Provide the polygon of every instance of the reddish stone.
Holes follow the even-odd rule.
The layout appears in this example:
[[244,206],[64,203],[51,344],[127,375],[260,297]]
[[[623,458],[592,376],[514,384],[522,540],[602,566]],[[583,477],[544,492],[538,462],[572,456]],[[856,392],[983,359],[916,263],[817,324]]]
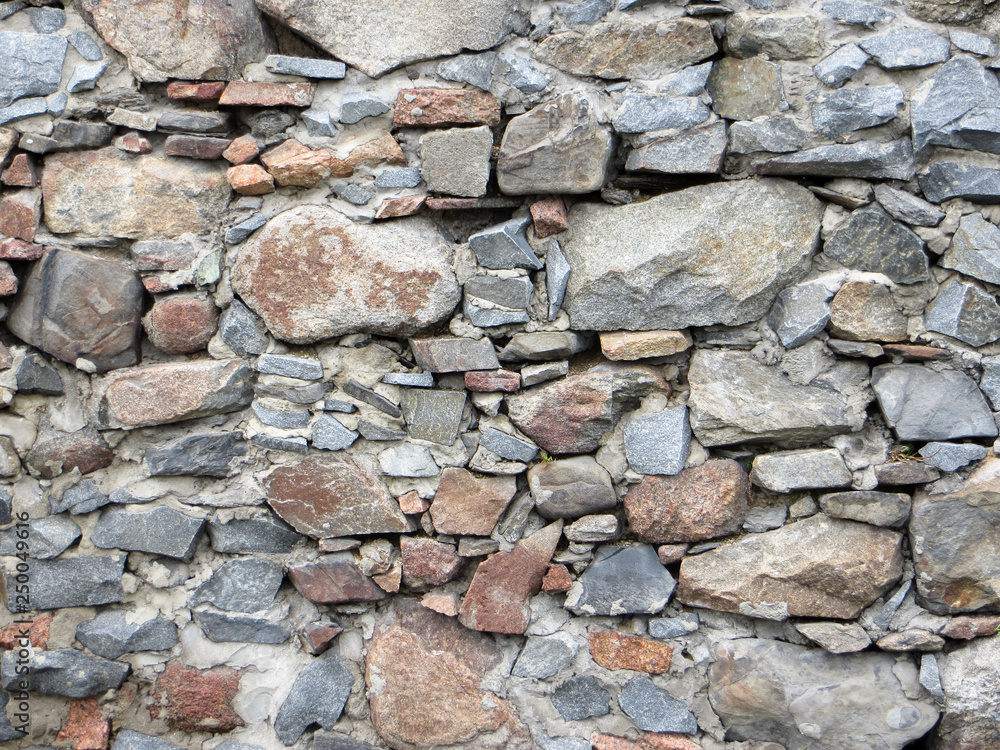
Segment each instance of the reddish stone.
[[401,584],[402,576],[402,565],[398,560],[388,572],[378,575],[373,575],[372,579],[377,586],[387,593],[398,593]]
[[897,355],[906,361],[929,361],[945,359],[950,357],[951,353],[946,350],[930,346],[902,344],[887,343],[882,345],[883,351],[887,354]]
[[673,648],[666,644],[643,637],[620,634],[615,632],[593,632],[589,632],[589,648],[591,656],[598,665],[611,670],[625,669],[645,672],[651,674],[665,674],[669,669]]
[[488,210],[520,207],[521,202],[515,199],[499,198],[428,198],[426,204],[427,208],[438,211],[453,210],[470,210],[475,209]]
[[171,135],[166,138],[163,152],[168,156],[175,156],[206,160],[220,159],[232,141],[228,139],[205,136],[185,135]]
[[185,666],[176,660],[168,663],[164,671],[156,680],[152,696],[153,702],[149,709],[152,719],[164,718],[170,729],[190,733],[206,732],[224,733],[246,725],[243,720],[235,711],[231,703],[239,689],[240,673],[229,667],[217,667],[206,671]]
[[573,581],[568,570],[564,564],[551,564],[542,580],[541,590],[547,593],[563,593],[567,591],[571,588]]
[[673,544],[669,545],[662,545],[657,548],[657,552],[658,558],[663,565],[668,565],[682,560],[689,548],[689,544]]
[[247,134],[235,139],[223,153],[222,156],[227,160],[234,165],[243,165],[255,158],[259,153],[259,148],[252,134]]
[[300,640],[304,648],[313,655],[318,655],[326,651],[332,643],[334,638],[345,630],[340,624],[335,622],[314,622],[305,626],[300,634]]
[[18,289],[18,279],[9,263],[5,261],[0,261],[0,297],[14,295]]
[[33,188],[37,186],[39,179],[36,167],[34,162],[30,155],[26,154],[17,154],[3,175],[3,183],[9,186]]
[[150,311],[142,321],[150,340],[157,349],[169,354],[191,353],[206,348],[218,327],[219,311],[210,299],[194,296],[178,295],[157,300]]
[[420,497],[416,490],[405,493],[397,499],[404,514],[420,514],[426,511],[430,506],[430,502]]
[[458,620],[469,629],[510,634],[523,634],[530,623],[529,599],[539,592],[543,578],[562,534],[563,521],[559,520],[519,541],[510,552],[497,552],[479,564],[462,604]]
[[454,546],[437,542],[430,539],[416,539],[404,536],[400,540],[403,581],[407,587],[415,591],[425,591],[444,584],[453,579],[461,569],[464,559],[458,556]]
[[[372,165],[386,164],[400,166],[405,166],[407,162],[406,157],[399,145],[389,132],[382,130],[379,136],[351,149],[347,157],[342,162],[343,168],[348,168],[352,170],[364,163]],[[336,174],[335,176],[349,176],[349,174]]]
[[290,139],[262,155],[261,160],[279,186],[297,186],[310,188],[332,175],[336,177],[346,177],[353,173],[353,169],[347,168],[328,151],[324,149],[310,149],[295,139]]
[[383,200],[376,212],[374,219],[382,219],[399,217],[412,215],[418,212],[424,205],[427,199],[426,195],[417,195],[394,198],[391,198]]
[[362,573],[350,552],[341,552],[325,556],[314,562],[288,567],[288,576],[295,587],[306,599],[314,603],[329,604],[362,601],[377,601],[384,598],[384,594],[370,579]]
[[970,640],[975,638],[996,635],[1000,626],[1000,616],[983,615],[979,616],[973,615],[969,616],[960,616],[952,618],[946,626],[940,631],[940,635],[951,639]]
[[54,614],[46,614],[39,617],[27,625],[19,624],[10,625],[0,631],[0,648],[11,650],[19,649],[22,645],[21,640],[26,635],[31,645],[36,649],[45,650],[50,634],[50,629]]
[[501,369],[494,371],[469,371],[464,374],[464,381],[466,389],[473,392],[502,392],[511,393],[520,390],[521,378],[519,373]]
[[155,295],[175,291],[181,287],[193,283],[193,274],[180,278],[175,274],[146,274],[141,277],[142,284],[149,293]]
[[702,750],[702,746],[689,738],[678,734],[657,734],[648,733],[640,735],[635,741],[609,735],[595,734],[590,737],[593,750]]
[[232,167],[227,170],[227,179],[234,191],[242,195],[262,195],[274,192],[274,178],[259,165],[240,165]]
[[227,84],[219,100],[220,105],[271,107],[283,106],[308,107],[312,102],[314,94],[314,84],[303,82],[283,83],[263,82],[233,81]]
[[27,261],[37,260],[44,254],[45,250],[43,246],[15,238],[5,237],[0,237],[0,259],[6,260]]
[[30,242],[34,240],[41,216],[41,194],[37,191],[26,190],[5,194],[0,201],[0,234]]
[[172,82],[167,85],[167,95],[170,99],[190,101],[215,101],[220,97],[226,87],[226,82],[218,82],[187,83],[179,82]]
[[70,742],[75,750],[107,750],[110,733],[110,723],[104,716],[102,711],[95,698],[88,698],[80,700],[69,701],[69,715],[56,737],[56,742]]
[[600,337],[602,352],[607,359],[618,361],[631,361],[646,358],[668,356],[684,351],[692,346],[693,340],[688,331],[656,330],[658,331],[622,332],[601,332]]
[[499,518],[516,492],[516,479],[512,476],[479,477],[462,468],[448,467],[443,470],[437,491],[429,510],[437,533],[480,536],[489,536]]
[[565,231],[568,227],[568,214],[564,201],[558,197],[553,197],[539,200],[530,205],[530,211],[536,236],[542,238]]
[[125,134],[116,140],[116,145],[119,149],[128,153],[139,154],[148,154],[152,153],[152,146],[148,139],[135,132],[130,132]]
[[393,127],[426,127],[471,124],[498,125],[500,120],[500,106],[498,100],[488,93],[472,89],[404,89],[399,92],[395,106],[393,120]]
[[701,466],[684,470],[675,476],[647,475],[639,484],[631,486],[623,500],[630,527],[641,541],[656,544],[699,541],[733,534],[740,530],[748,512],[749,494],[749,479],[744,469],[736,462],[730,459],[709,461]]
[[113,464],[114,454],[102,436],[93,429],[86,428],[74,433],[43,433],[36,442],[25,458],[25,464],[31,473],[44,479],[50,479],[76,469],[85,475]]
[[436,593],[432,592],[424,595],[420,602],[422,606],[433,611],[449,617],[456,617],[460,608],[460,601],[458,593]]
[[356,539],[345,538],[343,539],[322,539],[318,540],[318,547],[320,551],[327,552],[337,552],[355,549],[361,546],[361,541]]

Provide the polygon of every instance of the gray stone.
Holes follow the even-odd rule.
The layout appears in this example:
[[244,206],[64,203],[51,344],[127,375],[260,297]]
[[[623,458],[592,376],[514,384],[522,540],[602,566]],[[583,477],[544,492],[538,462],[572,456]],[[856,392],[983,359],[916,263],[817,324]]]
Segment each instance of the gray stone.
[[432,373],[442,373],[500,369],[500,364],[490,339],[486,338],[477,340],[459,337],[455,338],[411,339],[410,343],[416,363],[423,369]]
[[244,643],[280,644],[289,640],[293,633],[286,624],[247,617],[228,615],[206,611],[195,611],[192,616],[208,640],[221,643],[233,642]]
[[859,521],[877,526],[896,528],[903,526],[909,517],[911,502],[910,496],[904,493],[892,493],[869,491],[857,491],[826,494],[820,496],[819,502],[823,512],[832,517]]
[[816,78],[826,85],[834,88],[838,88],[847,82],[867,64],[869,57],[857,44],[851,43],[842,46],[835,52],[825,58],[812,69]]
[[939,161],[930,165],[924,174],[919,176],[918,181],[921,189],[928,200],[939,204],[951,198],[961,198],[983,203],[1000,203],[1000,169],[952,161]]
[[480,432],[479,445],[507,460],[527,463],[534,459],[538,452],[538,447],[528,441],[491,427],[483,427]]
[[297,542],[303,538],[282,520],[269,514],[247,519],[236,518],[222,524],[217,518],[208,523],[208,532],[212,547],[216,552],[226,554],[284,554],[290,552]]
[[[34,559],[48,559],[58,556],[77,540],[81,534],[79,526],[70,519],[60,514],[43,518],[29,520],[26,526],[8,529],[0,534],[0,555],[14,555],[25,554]],[[19,536],[19,532],[26,533],[27,537]]]
[[103,53],[99,45],[89,34],[82,30],[76,30],[71,33],[69,39],[72,45],[83,59],[90,61],[97,61],[103,59]]
[[[7,708],[10,698],[6,692],[0,692],[0,742],[5,742],[22,738],[26,736],[26,732],[16,729],[10,720],[7,714]],[[24,726],[23,722],[20,726]]]
[[371,406],[394,418],[398,418],[403,416],[399,406],[393,403],[388,399],[354,380],[350,379],[347,384],[344,385],[343,390],[345,394]]
[[56,142],[55,150],[94,149],[109,145],[114,131],[111,126],[100,123],[60,121],[53,126],[52,137]]
[[574,518],[611,509],[618,503],[609,473],[592,456],[578,456],[536,465],[528,473],[528,482],[538,513],[547,519]]
[[6,489],[0,488],[0,525],[5,525],[11,522],[12,518],[12,509],[13,499],[11,495]]
[[466,298],[470,297],[485,301],[508,308],[524,310],[528,307],[533,288],[530,278],[526,276],[511,278],[503,278],[485,275],[478,275],[468,280],[464,286]]
[[[248,237],[267,223],[267,217],[261,214],[258,214],[228,229],[225,235],[225,240],[227,245],[235,245],[244,242]],[[263,352],[250,352],[248,353],[258,354]],[[240,300],[234,299],[234,304]]]
[[750,476],[753,484],[778,493],[787,493],[800,490],[832,488],[849,486],[852,479],[852,475],[839,451],[832,449],[808,450],[786,451],[758,455],[754,460]]
[[26,97],[43,97],[58,90],[67,47],[66,38],[50,34],[35,34],[4,31],[0,33],[0,55],[6,62],[0,73],[0,107],[6,108],[17,100]]
[[406,439],[407,432],[376,424],[361,418],[358,422],[358,431],[362,437],[370,441],[389,441]]
[[975,444],[962,444],[935,442],[929,442],[917,452],[924,458],[924,463],[946,472],[954,472],[972,462],[986,458],[989,454],[989,450],[983,446]]
[[664,639],[681,637],[697,631],[700,626],[700,619],[696,613],[683,613],[675,617],[652,618],[647,622],[650,636],[660,639]]
[[311,724],[318,724],[325,729],[331,729],[339,719],[355,682],[355,678],[337,653],[329,651],[314,660],[298,673],[286,698],[279,709],[274,722],[274,730],[282,742],[287,746],[293,745]]
[[97,62],[80,63],[75,66],[71,75],[67,83],[67,90],[71,93],[76,93],[84,91],[93,90],[96,86],[98,81],[108,67],[108,61],[101,61]]
[[881,345],[870,342],[859,342],[834,339],[827,339],[827,345],[829,349],[835,353],[846,357],[859,358],[876,358],[881,356],[885,353]]
[[111,750],[181,750],[180,747],[161,738],[126,729],[118,732],[115,740]]
[[308,134],[314,137],[334,137],[337,133],[337,127],[333,122],[331,114],[329,110],[312,107],[302,111],[300,116],[306,127]]
[[777,529],[783,526],[788,516],[788,508],[782,504],[777,506],[757,507],[749,509],[747,516],[742,526],[742,530],[752,533],[760,533]]
[[406,389],[401,392],[401,406],[408,433],[411,438],[424,440],[445,445],[452,445],[457,437],[466,401],[466,392],[420,389]]
[[0,663],[0,678],[4,689],[21,689],[21,685],[26,682],[27,690],[44,695],[58,695],[71,698],[84,698],[99,695],[109,690],[119,688],[132,668],[128,664],[90,656],[74,649],[36,650],[27,659],[27,674],[25,679],[21,658],[16,651],[6,651]]
[[495,307],[480,307],[481,302],[470,296],[466,296],[463,301],[463,313],[469,322],[476,327],[483,328],[528,322],[530,317],[526,310],[506,310]]
[[310,58],[292,57],[281,55],[268,55],[264,61],[264,65],[267,70],[273,73],[311,78],[332,79],[343,79],[346,74],[346,66],[343,62]]
[[697,720],[682,700],[675,699],[666,691],[655,686],[649,677],[634,677],[626,685],[618,699],[620,707],[632,719],[636,726],[645,731],[696,734],[698,730]]
[[928,308],[925,315],[925,325],[928,330],[942,333],[976,347],[984,345],[1000,338],[1000,307],[997,303],[995,296],[972,284],[967,283],[956,277],[944,286]]
[[[973,748],[988,748],[997,741],[996,704],[993,698],[1000,684],[1000,671],[996,668],[1000,660],[1000,640],[991,637],[976,639],[967,645],[950,652],[939,663],[940,687],[944,697],[944,714],[932,740],[938,747]],[[928,653],[930,659],[940,658]]]
[[157,129],[167,132],[187,132],[203,134],[225,134],[229,132],[229,114],[225,112],[216,112],[193,109],[179,109],[175,110],[169,110],[161,115],[157,122]]
[[895,119],[904,104],[904,96],[901,88],[893,84],[884,86],[871,86],[840,90],[829,94],[812,106],[812,122],[817,131],[826,136],[831,138],[855,131],[880,125]]
[[523,386],[528,387],[560,378],[566,376],[569,371],[569,365],[568,361],[563,361],[533,365],[527,365],[522,368],[521,373]]
[[[519,55],[506,53],[499,56],[501,65],[499,75],[507,84],[525,94],[533,94],[543,91],[551,81],[551,77],[533,65],[530,59]],[[600,2],[603,0],[594,0]]]
[[266,110],[253,116],[251,123],[251,134],[259,141],[269,141],[277,138],[295,124],[295,118],[286,112],[275,110]]
[[821,278],[786,288],[780,292],[767,318],[767,322],[779,337],[783,346],[789,349],[797,348],[810,340],[825,327],[830,318],[831,312],[829,303],[839,287],[838,277],[821,277]]
[[17,392],[28,396],[33,394],[55,396],[64,395],[64,388],[61,376],[55,368],[39,355],[35,354],[28,354],[18,366],[16,372]]
[[880,365],[872,370],[872,386],[886,420],[901,441],[949,440],[966,437],[997,437],[998,430],[985,399],[973,380],[963,373],[949,370],[938,372],[921,365],[905,364],[901,365]]
[[125,654],[149,651],[164,651],[170,649],[179,642],[177,625],[159,612],[154,618],[133,622],[127,611],[105,611],[93,619],[81,623],[76,629],[76,639],[84,646],[97,655],[109,659],[116,659]]
[[932,227],[939,225],[946,213],[932,204],[910,193],[893,187],[887,184],[880,184],[875,187],[875,195],[876,199],[889,215],[897,220],[911,225]]
[[910,140],[905,138],[885,143],[865,140],[850,144],[837,144],[816,147],[795,153],[766,159],[753,165],[758,175],[848,177],[870,179],[888,179],[909,180],[914,174],[914,159]]
[[553,239],[548,242],[546,258],[546,290],[549,302],[548,315],[548,320],[552,321],[556,319],[563,303],[571,270],[571,266],[562,251],[558,241]]
[[543,265],[526,240],[525,231],[530,222],[528,218],[510,220],[502,224],[494,226],[473,235],[469,239],[469,245],[476,254],[478,262],[486,268],[499,269],[525,268],[535,270],[541,269]]
[[677,475],[684,467],[690,451],[691,431],[686,407],[676,407],[656,414],[635,418],[626,428],[624,432],[625,451],[630,468],[639,474]]
[[910,284],[928,279],[928,263],[923,240],[909,229],[892,219],[878,207],[867,207],[854,211],[849,217],[825,243],[824,254],[849,268],[883,274],[896,283]]
[[777,111],[789,108],[783,92],[780,66],[757,57],[745,60],[724,58],[714,65],[707,82],[707,90],[712,99],[714,111],[721,117],[734,120],[751,120],[764,115],[773,116]]
[[615,0],[582,0],[581,2],[571,3],[557,2],[556,12],[567,26],[596,23],[606,16],[615,6]]
[[675,580],[660,562],[654,549],[648,545],[634,545],[625,547],[603,546],[598,548],[590,565],[567,593],[565,607],[580,616],[600,616],[634,614],[656,614],[665,607],[676,585]]
[[65,490],[58,502],[54,497],[50,497],[50,507],[53,514],[61,513],[67,511],[74,515],[78,515],[91,512],[106,505],[110,502],[108,496],[103,493],[93,480],[84,480]]
[[1000,52],[1000,46],[994,41],[991,38],[960,29],[953,28],[949,30],[950,40],[955,47],[963,51],[969,52],[976,55],[987,57],[996,57]]
[[856,0],[828,0],[821,5],[824,13],[837,21],[847,24],[864,26],[869,29],[873,29],[877,24],[889,22],[895,18],[896,14],[881,7]]
[[796,630],[830,653],[852,653],[863,650],[871,644],[871,639],[865,630],[856,623],[811,622],[796,625]]
[[230,305],[220,316],[219,327],[219,333],[224,343],[235,353],[240,356],[256,355],[261,354],[266,350],[268,343],[267,329],[262,320],[238,299],[234,299]]
[[962,217],[958,228],[953,235],[949,248],[939,262],[943,267],[954,269],[966,275],[994,284],[1000,284],[1000,228],[991,222],[985,220],[981,214],[973,213]]
[[626,169],[630,171],[653,172],[669,174],[709,174],[721,172],[723,159],[728,142],[725,122],[717,122],[689,130],[670,137],[659,139],[630,153],[626,163]]
[[776,742],[787,748],[813,748],[817,750],[864,750],[875,747],[897,750],[925,735],[936,722],[939,714],[931,699],[920,692],[917,670],[909,660],[883,653],[831,654],[783,642],[753,639],[722,641],[714,648],[716,658],[709,675],[709,698],[732,740],[756,740],[762,743]]
[[590,750],[591,746],[590,740],[573,737],[536,737],[535,740],[538,744],[540,750]]
[[144,552],[182,559],[189,559],[193,555],[198,536],[204,523],[203,519],[194,518],[161,505],[148,512],[133,513],[120,506],[115,506],[102,512],[90,536],[91,542],[97,547],[104,549],[118,548],[123,550]]
[[949,40],[924,29],[912,29],[898,29],[863,39],[859,43],[863,50],[874,58],[878,65],[889,70],[917,68],[947,61],[950,55],[950,44]]
[[939,667],[936,655],[927,653],[921,655],[919,682],[938,702],[943,702],[944,698],[943,686],[941,680]]
[[421,181],[420,171],[419,167],[411,167],[407,168],[385,169],[375,177],[375,186],[380,189],[403,188],[410,188],[418,186]]
[[982,375],[980,383],[980,388],[987,398],[995,410],[1000,411],[1000,357],[985,357],[982,361]]
[[343,450],[351,446],[357,438],[358,434],[344,426],[340,421],[330,415],[323,415],[313,423],[311,441],[314,448],[331,451]]
[[323,376],[323,366],[318,360],[290,355],[272,354],[262,354],[256,361],[256,370],[263,374],[271,374],[305,380],[321,380]]
[[564,636],[557,635],[545,637],[528,637],[512,671],[512,676],[531,678],[542,680],[552,677],[573,661],[578,651],[578,646],[570,639]]
[[563,534],[570,542],[583,543],[593,543],[613,541],[618,538],[620,531],[619,521],[616,516],[608,514],[590,515],[580,518],[565,528]]
[[38,34],[50,34],[60,29],[65,25],[66,19],[65,11],[59,8],[49,7],[31,7],[26,10],[33,28]]
[[533,361],[565,358],[586,350],[590,342],[590,338],[584,334],[568,331],[552,332],[543,331],[539,332],[517,332],[499,355],[499,359],[504,362]]
[[[10,122],[38,115],[47,113],[49,106],[47,100],[41,97],[23,99],[14,103],[9,106],[0,108],[0,125],[4,125]],[[24,143],[25,139],[23,136],[21,148],[31,151]],[[26,136],[29,138],[43,138],[40,136]],[[46,151],[36,151],[36,153],[43,153]]]
[[418,387],[429,388],[433,387],[435,383],[433,374],[429,372],[412,372],[408,373],[387,373],[382,376],[381,382],[387,384],[408,387]]
[[323,409],[326,411],[332,411],[340,413],[353,413],[357,411],[356,405],[345,400],[329,396],[324,399]]
[[420,478],[438,476],[440,469],[427,448],[409,443],[402,443],[393,446],[380,453],[378,459],[382,473],[387,476]]
[[487,52],[482,54],[475,55],[469,54],[457,56],[439,63],[437,70],[438,75],[445,80],[466,83],[488,92],[492,84],[492,72],[498,54],[494,52]]
[[809,133],[799,127],[792,117],[773,117],[761,120],[733,122],[729,127],[729,150],[734,153],[743,154],[758,152],[784,153],[796,151],[805,145],[809,137]]
[[794,60],[818,56],[823,50],[819,19],[812,15],[802,14],[788,14],[765,16],[740,11],[727,20],[724,44],[726,52],[740,58],[762,54],[771,58]]
[[477,197],[485,195],[490,174],[490,162],[493,145],[493,135],[489,126],[472,128],[456,128],[429,131],[421,137],[420,146],[421,164],[420,173],[429,190],[436,193],[466,197]]
[[372,189],[360,186],[352,183],[342,186],[336,186],[334,189],[335,194],[341,199],[349,202],[354,205],[365,205],[374,197],[375,193]]
[[553,692],[550,698],[553,705],[565,721],[578,721],[593,717],[603,716],[609,713],[610,695],[600,684],[596,678],[591,676],[578,676],[565,681]]
[[921,87],[915,94],[911,109],[914,149],[919,151],[930,145],[1000,153],[1000,109],[997,102],[1000,97],[1000,87],[995,74],[970,57],[963,55],[954,58],[938,70],[927,86]]
[[[563,248],[573,270],[569,280],[566,305],[574,328],[589,330],[672,330],[716,324],[737,325],[759,318],[767,312],[779,290],[800,277],[818,239],[821,204],[808,190],[783,180],[762,180],[709,184],[662,195],[640,203],[617,207],[578,204],[573,208]],[[730,236],[722,252],[711,237]],[[749,276],[742,270],[751,265],[764,275]]]
[[151,476],[203,476],[221,478],[229,476],[234,470],[234,460],[246,455],[247,450],[239,432],[224,432],[193,435],[180,439],[163,448],[147,451],[145,457]]
[[30,607],[18,600],[16,593],[15,571],[5,567],[4,574],[9,612],[21,612],[35,610],[60,609],[65,607],[94,606],[121,601],[123,596],[122,577],[127,554],[106,555],[32,562],[29,570]]
[[[312,750],[378,750],[375,746],[363,741],[354,738],[349,735],[340,732],[324,731],[318,731],[313,734]],[[218,747],[217,750],[229,750],[228,748]]]
[[941,475],[938,470],[919,461],[897,461],[875,466],[875,477],[879,485],[907,486],[912,485],[927,484],[940,479]]
[[618,133],[639,133],[670,128],[686,129],[704,122],[710,116],[710,109],[697,97],[675,97],[662,94],[630,93],[623,97],[619,107],[612,118],[612,124]]
[[191,598],[190,606],[208,602],[223,610],[245,613],[256,612],[268,608],[275,598],[283,578],[282,568],[280,564],[268,560],[252,558],[242,558],[227,562],[214,572],[211,577],[196,589]]
[[667,84],[662,90],[678,96],[697,96],[704,91],[713,66],[713,62],[708,62],[698,65],[693,65],[671,76]]

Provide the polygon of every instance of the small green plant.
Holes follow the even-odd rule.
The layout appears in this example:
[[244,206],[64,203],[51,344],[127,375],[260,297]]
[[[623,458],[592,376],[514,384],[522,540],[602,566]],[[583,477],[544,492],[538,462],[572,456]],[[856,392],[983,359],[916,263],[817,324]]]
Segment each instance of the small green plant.
[[540,450],[540,455],[542,463],[545,464],[551,463],[554,459],[544,450]]

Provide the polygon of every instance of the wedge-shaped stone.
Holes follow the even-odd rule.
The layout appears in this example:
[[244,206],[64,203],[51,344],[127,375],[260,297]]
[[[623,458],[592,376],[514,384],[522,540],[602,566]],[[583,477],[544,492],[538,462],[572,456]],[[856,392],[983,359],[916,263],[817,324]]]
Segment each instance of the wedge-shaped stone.
[[1000,151],[1000,109],[998,103],[1000,88],[996,75],[969,56],[961,55],[954,58],[941,67],[933,77],[929,86],[923,86],[916,92],[912,108],[912,120],[914,147],[918,152],[927,146],[935,145],[996,153]]
[[108,659],[116,659],[127,653],[168,650],[178,643],[178,630],[176,624],[161,613],[152,618],[132,622],[125,611],[105,611],[96,617],[79,625],[76,632],[77,640],[95,654]]
[[342,214],[328,207],[306,206],[286,211],[271,220],[242,246],[232,271],[233,287],[247,305],[263,319],[272,335],[299,345],[349,333],[364,332],[392,335],[415,333],[448,317],[460,300],[461,292],[452,267],[452,251],[431,220],[414,217],[376,225],[358,225]]
[[595,554],[592,563],[568,591],[565,606],[576,614],[583,616],[613,616],[637,613],[655,614],[665,607],[676,586],[675,580],[660,562],[654,549],[650,545],[612,546],[601,546]]
[[561,244],[572,269],[565,301],[574,328],[594,330],[634,330],[671,329],[719,324],[740,325],[765,315],[780,290],[801,277],[817,244],[822,205],[809,191],[782,179],[709,184],[659,196],[644,202],[618,207],[579,203],[571,212],[570,227]]
[[911,230],[890,218],[880,207],[866,207],[853,212],[850,216],[824,244],[824,254],[849,268],[884,274],[896,283],[910,284],[926,280],[928,276],[928,263],[923,240]]
[[1000,284],[1000,228],[983,218],[982,214],[970,214],[962,218],[948,250],[941,259],[940,265],[993,284]]
[[899,532],[819,515],[772,531],[745,536],[732,543],[699,555],[684,558],[681,567],[677,597],[684,604],[774,620],[784,620],[791,616],[801,616],[852,619],[891,587],[902,574],[902,536]]
[[308,600],[315,603],[332,604],[361,601],[378,601],[386,595],[370,578],[363,573],[350,552],[339,552],[334,554],[324,556],[315,561],[290,567],[287,574],[297,590]]
[[189,559],[193,555],[196,541],[204,523],[202,519],[195,518],[166,507],[160,506],[148,512],[132,513],[119,505],[103,511],[90,536],[91,542],[97,547],[104,549],[115,548],[130,551],[138,551],[181,559]]

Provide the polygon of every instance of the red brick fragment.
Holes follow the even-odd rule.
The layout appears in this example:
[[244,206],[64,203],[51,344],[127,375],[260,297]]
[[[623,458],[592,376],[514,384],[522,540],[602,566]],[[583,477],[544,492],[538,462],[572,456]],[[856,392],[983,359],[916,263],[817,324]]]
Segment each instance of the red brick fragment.
[[220,105],[258,106],[263,107],[285,106],[308,107],[312,102],[314,94],[314,84],[304,82],[284,83],[240,81],[233,81],[227,84],[219,100]]
[[229,146],[231,142],[229,139],[204,136],[184,135],[171,135],[166,138],[164,146],[164,153],[168,156],[177,156],[205,160],[212,160],[219,159]]
[[511,393],[520,390],[521,378],[519,373],[501,369],[494,371],[469,371],[465,373],[464,380],[466,389],[473,392],[502,392]]
[[651,639],[612,632],[589,632],[589,648],[591,656],[598,665],[611,670],[623,669],[646,672],[652,674],[661,674],[668,671],[673,650],[671,646]]
[[542,580],[542,591],[549,593],[563,593],[567,591],[571,588],[573,581],[566,566],[562,564],[551,564]]
[[110,723],[104,716],[102,711],[95,698],[88,698],[80,700],[69,701],[69,715],[56,737],[56,742],[70,742],[75,750],[107,750],[110,733]]
[[21,153],[16,155],[3,175],[3,183],[8,186],[33,188],[37,186],[39,181],[38,174],[34,161],[30,155]]
[[194,83],[172,82],[167,85],[167,94],[170,99],[189,101],[215,101],[220,97],[226,87],[226,82],[208,82]]
[[376,212],[374,219],[385,219],[412,215],[418,212],[424,205],[427,199],[425,195],[414,195],[387,199],[383,200]]
[[232,167],[227,170],[227,179],[234,191],[242,195],[262,195],[274,192],[274,177],[258,165],[247,164]]
[[256,157],[259,153],[259,148],[254,137],[250,133],[235,139],[221,155],[233,165],[242,165],[247,163]]
[[399,92],[395,106],[393,120],[393,127],[425,127],[473,124],[498,125],[500,120],[500,102],[491,94],[471,89],[404,89]]
[[535,233],[538,238],[542,238],[565,231],[568,227],[568,214],[564,201],[558,197],[537,200],[530,207],[530,211],[533,221]]
[[164,718],[171,730],[193,733],[201,732],[224,733],[246,725],[243,720],[235,711],[231,703],[239,689],[240,673],[229,667],[217,667],[206,671],[185,666],[177,661],[171,661],[156,681],[153,693],[153,702],[149,709],[152,719]]

